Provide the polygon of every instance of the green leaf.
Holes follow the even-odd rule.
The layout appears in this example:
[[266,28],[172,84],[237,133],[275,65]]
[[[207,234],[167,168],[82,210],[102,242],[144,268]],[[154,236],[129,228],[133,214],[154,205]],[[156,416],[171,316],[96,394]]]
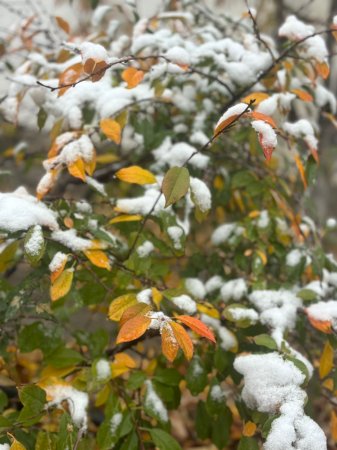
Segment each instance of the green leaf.
[[34,227],[30,228],[26,235],[24,243],[24,249],[25,255],[28,261],[33,265],[37,264],[42,258],[44,254],[45,248],[45,242],[42,229],[40,225],[35,225]]
[[197,395],[203,391],[207,384],[208,379],[207,378],[207,373],[204,366],[203,362],[198,355],[194,356],[189,365],[188,370],[186,376],[187,386],[193,396]]
[[255,343],[255,344],[266,347],[272,350],[277,350],[277,348],[278,348],[276,343],[272,337],[266,334],[261,334],[259,335],[254,337],[253,340]]
[[21,330],[18,338],[18,342],[19,348],[21,352],[30,352],[36,349],[40,349],[45,354],[49,353],[62,344],[60,339],[58,330],[49,325],[47,329],[39,322],[33,322],[35,323],[26,326]]
[[165,197],[166,202],[164,207],[167,207],[175,203],[184,196],[187,192],[189,188],[190,179],[188,170],[184,167],[174,167],[169,169],[164,178],[162,185],[162,191]]
[[39,421],[40,417],[39,416],[43,409],[46,401],[46,394],[44,390],[39,387],[35,385],[28,385],[18,389],[20,401],[24,406],[19,415],[18,421],[30,425]]
[[226,407],[225,411],[218,416],[212,423],[212,432],[211,439],[213,443],[217,446],[219,450],[222,450],[227,444],[229,440],[230,433],[230,429],[232,422],[232,416],[230,411],[228,407]]
[[139,448],[138,437],[136,432],[134,430],[133,432],[129,434],[123,444],[120,448],[120,450],[138,450]]
[[83,360],[83,356],[78,352],[72,349],[64,347],[59,347],[45,359],[47,363],[54,367],[60,368],[78,364]]
[[259,450],[259,446],[257,440],[251,437],[247,437],[243,436],[240,440],[239,445],[237,450]]
[[45,110],[41,107],[38,112],[37,119],[37,123],[39,130],[40,132],[44,126],[48,116]]
[[208,438],[211,436],[212,420],[211,416],[208,413],[205,402],[201,401],[200,400],[197,406],[195,424],[197,434],[199,438],[203,440]]
[[8,403],[8,398],[6,394],[3,390],[0,390],[0,412],[2,412],[7,405]]
[[296,292],[296,296],[300,298],[304,301],[313,301],[317,300],[317,295],[313,290],[304,288],[306,289],[304,289],[300,290],[297,294]]
[[178,386],[182,378],[181,374],[175,369],[173,368],[169,368],[165,369],[159,368],[156,372],[154,378],[155,381],[171,386]]
[[150,429],[148,430],[154,443],[159,449],[160,450],[182,450],[180,445],[178,443],[171,435],[164,431],[160,429],[154,428],[156,429]]
[[147,376],[144,372],[140,371],[136,371],[132,373],[131,373],[127,382],[127,388],[131,390],[135,390],[140,388],[144,383],[147,377]]

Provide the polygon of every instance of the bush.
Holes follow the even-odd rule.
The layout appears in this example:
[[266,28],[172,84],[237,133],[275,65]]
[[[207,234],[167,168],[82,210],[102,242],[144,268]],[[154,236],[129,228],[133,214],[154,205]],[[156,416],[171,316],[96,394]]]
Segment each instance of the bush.
[[[335,123],[336,99],[323,83],[329,74],[328,53],[323,36],[337,31],[337,20],[321,31],[290,15],[278,30],[279,42],[259,32],[255,10],[249,10],[238,22],[183,0],[181,10],[164,11],[149,19],[139,19],[134,6],[123,6],[126,19],[134,23],[130,35],[118,34],[116,21],[110,7],[98,6],[92,14],[93,26],[86,37],[73,35],[65,18],[55,17],[46,31],[36,15],[21,23],[20,32],[3,42],[3,52],[11,82],[0,106],[5,122],[1,126],[3,136],[14,136],[16,147],[2,151],[4,169],[13,163],[36,179],[36,198],[23,187],[0,195],[1,279],[1,449],[149,449],[174,450],[203,442],[214,444],[217,449],[264,450],[327,449],[327,441],[321,427],[331,420],[331,442],[337,438],[333,396],[337,386],[334,352],[337,346],[337,261],[323,250],[321,240],[336,223],[332,220],[320,228],[306,214],[319,160],[317,125],[323,107],[325,118]],[[21,144],[17,129],[28,122],[36,131],[36,141],[47,131],[51,142],[48,153]],[[0,171],[3,185],[10,175],[4,170]],[[15,60],[10,59],[18,48],[22,51]],[[321,403],[324,396],[332,406]]]

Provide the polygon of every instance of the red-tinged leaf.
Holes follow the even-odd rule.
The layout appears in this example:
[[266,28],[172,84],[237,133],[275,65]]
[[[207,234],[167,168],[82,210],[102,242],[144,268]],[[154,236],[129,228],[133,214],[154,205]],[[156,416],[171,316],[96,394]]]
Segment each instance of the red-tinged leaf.
[[318,330],[326,334],[330,334],[332,333],[331,324],[332,326],[331,321],[322,321],[315,319],[308,314],[308,319],[311,325]]
[[118,334],[116,341],[117,344],[134,340],[140,337],[145,333],[151,322],[150,318],[143,315],[139,315],[127,321],[121,328]]
[[214,335],[212,331],[202,322],[200,320],[190,316],[184,315],[180,315],[176,317],[176,319],[182,322],[196,333],[206,338],[215,343],[216,343],[216,340]]
[[121,328],[126,322],[139,315],[144,315],[151,310],[151,306],[145,303],[140,302],[131,306],[124,311],[120,319],[119,324]]
[[169,360],[167,361],[173,362],[175,359],[177,355],[179,349],[179,345],[173,333],[172,327],[171,327],[169,323],[165,323],[167,324],[162,328],[161,336],[162,340],[162,349],[163,355]]
[[259,133],[259,137],[258,137],[260,145],[261,145],[264,155],[268,163],[271,160],[272,154],[274,150],[274,147],[270,146],[268,146],[264,145],[264,139],[263,135]]
[[307,187],[307,182],[306,178],[305,171],[303,164],[298,154],[296,154],[295,157],[295,162],[297,167],[300,174],[300,176],[305,190]]
[[261,120],[267,123],[273,127],[273,128],[277,128],[277,126],[275,122],[271,117],[257,111],[254,111],[249,113],[250,117],[254,118],[256,120]]
[[177,323],[172,321],[170,323],[174,336],[176,339],[186,358],[189,360],[193,357],[193,343],[190,337],[186,331],[181,325]]
[[317,150],[318,149],[310,148],[311,153],[317,164],[319,164],[319,155]]

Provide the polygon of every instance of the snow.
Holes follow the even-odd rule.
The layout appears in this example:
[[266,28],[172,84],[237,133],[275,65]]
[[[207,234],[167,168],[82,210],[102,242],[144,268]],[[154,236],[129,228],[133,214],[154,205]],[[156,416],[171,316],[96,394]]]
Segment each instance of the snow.
[[270,222],[269,215],[268,211],[266,210],[261,211],[261,212],[257,221],[257,224],[258,228],[262,229],[267,228]]
[[315,99],[315,103],[321,108],[325,106],[325,105],[329,105],[332,114],[336,114],[337,110],[337,102],[335,97],[334,94],[325,87],[323,85],[317,84],[317,85],[314,92]]
[[190,179],[190,188],[193,200],[200,210],[201,212],[205,213],[211,209],[211,193],[207,185],[201,180],[192,176]]
[[312,318],[319,321],[329,321],[332,323],[332,327],[336,329],[337,323],[337,300],[329,300],[327,301],[323,301],[313,304],[306,308],[307,314]]
[[284,331],[294,329],[296,322],[297,311],[302,305],[302,301],[291,291],[281,289],[279,290],[254,290],[249,296],[250,301],[260,313],[259,319],[261,323],[270,327],[272,332],[271,334],[279,347],[283,340]]
[[243,233],[244,229],[236,224],[237,223],[227,223],[222,225],[215,229],[212,235],[211,240],[214,245],[219,245],[228,241],[231,237],[240,235]]
[[123,417],[122,413],[118,412],[113,415],[110,422],[110,431],[113,436],[122,422]]
[[197,149],[189,144],[185,142],[179,142],[172,145],[171,139],[168,136],[159,147],[152,152],[156,161],[156,167],[163,168],[166,164],[170,167],[178,166],[182,166],[193,153],[194,155],[188,163],[192,166],[199,169],[204,169],[207,167],[209,160],[209,156],[198,153]]
[[175,46],[171,48],[166,52],[165,56],[174,63],[182,65],[189,65],[190,63],[190,56],[188,52],[183,48],[181,47]]
[[248,320],[252,323],[256,323],[258,321],[259,317],[258,313],[253,309],[251,308],[246,308],[232,307],[234,308],[229,308],[228,311],[235,321]]
[[302,138],[306,143],[310,149],[317,149],[318,142],[314,134],[313,128],[309,121],[305,119],[301,119],[294,123],[286,122],[283,125],[283,129],[289,134],[297,138]]
[[175,297],[172,298],[172,302],[180,309],[189,314],[194,314],[197,310],[197,306],[195,301],[189,296],[185,294],[182,294],[182,295]]
[[107,193],[103,184],[93,178],[89,176],[86,176],[86,183],[90,186],[92,187],[99,193],[103,196],[107,197]]
[[85,428],[86,430],[87,424],[87,415],[86,411],[89,403],[89,398],[87,393],[78,390],[68,385],[59,385],[55,384],[57,385],[52,385],[45,388],[48,397],[52,398],[52,400],[48,402],[47,407],[56,406],[62,408],[62,402],[67,401],[69,409],[70,414],[76,426]]
[[84,42],[80,44],[79,49],[81,53],[83,64],[89,59],[92,59],[97,62],[102,61],[108,62],[108,55],[106,50],[102,45],[96,44],[89,42]]
[[87,135],[83,135],[78,139],[70,142],[64,146],[59,156],[55,160],[55,164],[63,163],[67,165],[71,164],[78,160],[78,159],[82,159],[86,162],[91,162],[95,156],[94,147],[90,139]]
[[56,220],[56,214],[45,205],[34,197],[28,194],[24,188],[20,188],[11,193],[0,193],[0,229],[13,233],[14,232],[22,230],[26,230],[31,227],[37,225],[48,227],[52,230],[57,230],[59,227]]
[[39,225],[35,225],[32,230],[32,232],[29,238],[25,243],[24,246],[25,250],[29,255],[34,256],[38,256],[42,249],[44,245],[44,239],[42,229],[43,228]]
[[5,443],[6,444],[0,444],[0,450],[10,450],[10,448],[9,444]]
[[67,247],[75,252],[85,251],[92,247],[92,243],[90,240],[82,238],[77,236],[77,231],[74,229],[65,230],[65,231],[61,230],[55,231],[51,234],[51,238],[56,241]]
[[145,303],[149,305],[151,304],[152,293],[152,289],[150,287],[139,292],[136,297],[138,302]]
[[210,391],[210,396],[212,399],[213,400],[220,403],[224,401],[226,398],[225,392],[221,389],[220,385],[213,385]]
[[201,314],[201,321],[206,325],[213,328],[217,333],[219,337],[220,341],[220,346],[223,350],[227,351],[229,350],[233,350],[237,348],[237,341],[235,335],[229,330],[226,327],[222,326],[220,320],[211,317],[205,314]]
[[159,330],[161,334],[164,325],[165,327],[171,320],[170,318],[160,311],[156,312],[151,311],[146,314],[147,317],[151,318],[151,322],[148,328],[151,329]]
[[99,5],[94,11],[92,15],[91,22],[92,24],[95,28],[99,26],[107,12],[111,10],[112,8],[111,6],[107,5]]
[[180,250],[182,248],[181,241],[180,241],[184,233],[182,228],[178,226],[171,226],[167,228],[167,232],[170,238],[173,242],[174,247],[176,250]]
[[137,253],[139,257],[143,258],[149,256],[154,249],[155,248],[152,242],[150,241],[145,241],[144,243],[137,248]]
[[215,291],[220,289],[224,282],[221,276],[216,275],[207,280],[207,281],[205,285],[206,291],[209,294]]
[[247,406],[252,409],[271,414],[281,414],[273,421],[271,429],[264,445],[264,450],[286,450],[293,448],[312,450],[326,450],[326,439],[324,433],[317,424],[304,413],[304,408],[306,401],[306,394],[301,388],[306,376],[291,362],[285,359],[279,354],[274,352],[266,354],[237,356],[234,363],[234,368],[244,376],[244,386],[242,392],[242,397]]
[[168,415],[167,410],[162,400],[161,399],[154,390],[152,382],[150,380],[146,380],[145,382],[146,388],[146,393],[144,401],[144,406],[150,410],[154,411],[161,421],[166,422],[168,421]]
[[[239,103],[235,105],[227,109],[227,110],[220,118],[217,123],[215,127],[216,128],[223,122],[228,119],[228,118],[237,116],[241,114],[245,111],[247,110],[247,104],[245,103]],[[236,63],[239,64],[241,63]]]
[[286,37],[291,40],[297,41],[309,36],[315,32],[315,28],[311,25],[306,24],[300,20],[294,15],[289,15],[285,21],[279,29],[278,34],[282,37]]
[[[150,212],[159,194],[159,188],[151,187],[146,189],[143,196],[139,197],[131,198],[118,199],[116,205],[116,209],[118,212],[122,212],[130,214],[140,214],[144,216]],[[162,195],[157,203],[155,208],[153,212],[155,214],[164,209],[165,203],[165,199]]]
[[301,261],[303,256],[304,256],[302,252],[298,249],[293,249],[287,254],[286,259],[286,265],[291,267],[295,267],[300,264]]
[[337,220],[334,218],[328,218],[326,222],[326,224],[327,228],[332,229],[336,228],[337,224]]
[[220,295],[223,301],[228,302],[226,301],[233,300],[238,301],[247,295],[248,289],[245,280],[242,278],[236,278],[238,279],[233,279],[225,283],[221,288]]
[[100,380],[105,380],[111,377],[111,369],[109,361],[108,361],[105,359],[100,359],[96,364],[97,379]]
[[277,143],[277,137],[275,132],[271,126],[267,123],[261,120],[251,121],[251,125],[258,134],[262,147],[272,148],[273,149],[276,147]]
[[206,290],[204,285],[202,281],[197,278],[187,278],[185,281],[185,286],[188,291],[192,296],[197,298],[200,299],[204,299],[206,295]]

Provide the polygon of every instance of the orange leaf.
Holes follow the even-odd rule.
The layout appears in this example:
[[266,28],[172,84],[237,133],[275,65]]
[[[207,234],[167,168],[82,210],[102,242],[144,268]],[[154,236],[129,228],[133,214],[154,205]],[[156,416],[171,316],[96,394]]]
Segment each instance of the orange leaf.
[[291,90],[291,92],[298,96],[297,97],[306,102],[312,102],[313,100],[313,98],[311,94],[304,90],[300,89],[295,89]]
[[95,60],[91,58],[88,58],[85,62],[83,68],[85,73],[89,75],[92,74],[91,79],[94,82],[98,81],[103,77],[108,66],[108,65],[104,60],[98,61]]
[[267,123],[273,127],[273,128],[277,128],[277,126],[274,120],[269,116],[264,114],[257,111],[254,111],[249,113],[249,115],[253,118],[257,120],[261,120]]
[[56,279],[60,276],[64,269],[67,262],[67,256],[66,254],[61,264],[58,269],[50,274],[50,278],[52,283],[54,283]]
[[91,263],[97,267],[104,268],[108,270],[112,270],[110,265],[108,256],[101,250],[88,250],[83,252],[86,256],[91,262]]
[[116,121],[112,119],[108,118],[105,118],[100,121],[100,127],[102,131],[106,136],[117,144],[121,143],[121,128],[120,124]]
[[68,269],[64,271],[63,271],[60,275],[51,286],[50,291],[51,301],[55,301],[63,297],[70,291],[72,283],[73,277],[73,271],[72,269]]
[[189,360],[192,358],[193,354],[193,343],[190,337],[186,331],[181,325],[173,321],[169,323],[171,327],[174,335],[186,358]]
[[229,117],[225,120],[221,122],[221,123],[217,125],[214,131],[214,136],[219,134],[225,129],[231,125],[236,120],[239,115],[238,114],[234,114],[234,115]]
[[269,94],[268,94],[264,92],[254,92],[250,94],[242,99],[241,101],[244,103],[250,104],[251,101],[254,101],[254,106],[258,105],[260,102],[269,98]]
[[85,181],[86,177],[85,172],[85,165],[84,161],[80,158],[68,165],[68,170],[71,175],[82,180],[83,181]]
[[200,320],[190,316],[184,315],[180,315],[176,317],[176,318],[198,334],[210,340],[216,344],[216,340],[214,335],[212,331],[202,322]]
[[323,79],[327,79],[327,78],[329,75],[330,71],[328,63],[324,62],[317,62],[315,66],[316,71]]
[[300,174],[301,179],[305,190],[307,187],[307,183],[304,166],[303,165],[301,160],[298,154],[296,154],[295,157],[295,162],[297,167]]
[[242,434],[247,437],[252,437],[255,433],[257,427],[256,424],[250,421],[249,421],[245,423]]
[[143,80],[144,76],[144,72],[135,68],[131,67],[129,67],[122,72],[122,79],[127,83],[127,87],[130,89],[135,87]]
[[116,341],[117,344],[134,340],[140,337],[145,333],[151,322],[150,318],[143,315],[139,315],[134,317],[126,322],[121,328],[118,334]]
[[69,34],[70,30],[70,27],[68,22],[61,17],[59,16],[55,16],[55,19],[58,25],[65,33]]
[[126,322],[139,315],[144,315],[151,310],[151,306],[145,303],[140,302],[138,303],[133,305],[126,309],[123,313],[120,319],[119,324],[121,328]]
[[337,415],[335,411],[333,409],[331,412],[330,428],[331,430],[331,436],[335,442],[336,440],[337,442]]
[[324,347],[322,354],[320,358],[319,367],[319,375],[321,379],[326,377],[331,371],[333,367],[334,351],[329,341],[330,340],[327,340]]
[[179,349],[179,345],[175,337],[174,336],[172,328],[169,323],[166,323],[164,327],[163,326],[161,334],[162,342],[162,350],[163,354],[168,360],[168,361],[172,362],[176,359],[177,353]]
[[308,314],[308,319],[311,325],[318,330],[326,334],[330,334],[332,333],[331,326],[331,321],[321,321],[313,318],[309,315]]
[[116,177],[122,181],[141,185],[148,184],[152,184],[156,183],[156,179],[154,175],[149,171],[142,168],[138,166],[132,166],[120,169],[115,173]]
[[[63,72],[61,74],[59,78],[59,86],[71,84],[75,83],[80,77],[83,71],[83,68],[81,63],[77,63],[69,67]],[[60,89],[58,92],[58,96],[62,96],[71,86],[67,87],[65,87]]]

